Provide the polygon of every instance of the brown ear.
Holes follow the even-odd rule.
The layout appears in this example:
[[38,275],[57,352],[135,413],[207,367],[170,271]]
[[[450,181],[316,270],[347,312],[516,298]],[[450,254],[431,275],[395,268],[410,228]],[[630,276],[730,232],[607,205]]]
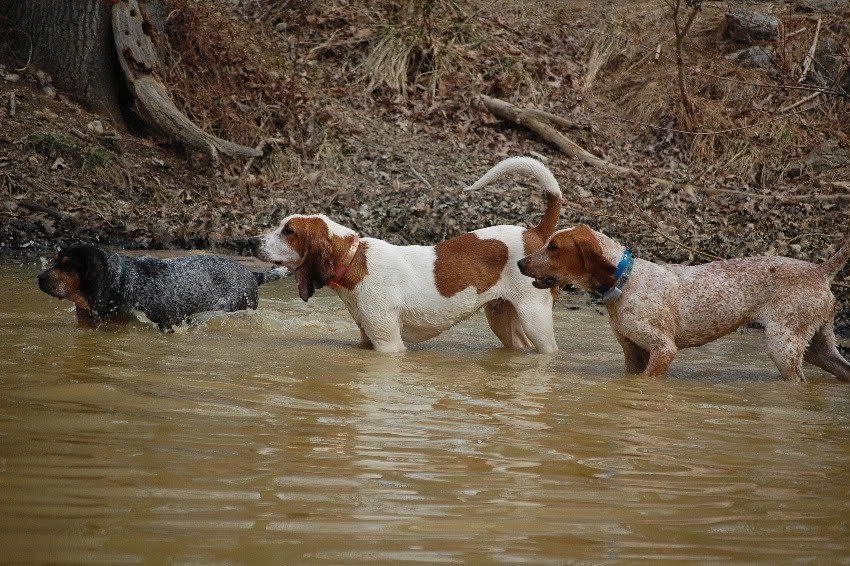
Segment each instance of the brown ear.
[[604,256],[601,245],[591,229],[585,224],[574,229],[573,234],[573,238],[584,262],[584,270],[600,284],[610,288],[616,283],[614,276],[616,272],[616,266],[611,264]]
[[331,245],[327,237],[312,237],[307,243],[304,260],[301,267],[296,272],[298,289],[300,298],[306,302],[312,297],[316,290],[325,286],[335,276],[335,266],[333,262]]

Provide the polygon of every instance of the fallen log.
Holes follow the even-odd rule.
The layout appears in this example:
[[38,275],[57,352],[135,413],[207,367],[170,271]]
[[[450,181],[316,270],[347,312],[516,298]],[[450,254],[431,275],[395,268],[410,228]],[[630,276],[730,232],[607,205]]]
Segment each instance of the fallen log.
[[480,99],[483,104],[494,116],[527,128],[539,136],[545,141],[555,146],[569,156],[582,161],[591,166],[622,175],[638,175],[637,171],[630,168],[615,165],[589,152],[552,126],[549,122],[551,114],[545,113],[541,111],[521,109],[505,101],[484,95],[480,95]]
[[[783,195],[750,193],[745,191],[726,189],[700,188],[685,182],[678,183],[667,179],[644,175],[632,168],[617,165],[592,154],[552,126],[548,121],[557,122],[556,115],[534,109],[522,109],[502,100],[480,94],[481,103],[495,116],[524,127],[536,134],[543,140],[559,149],[567,155],[599,169],[616,174],[647,178],[652,182],[665,188],[678,187],[695,193],[700,192],[707,194],[720,194],[757,199],[772,199],[784,203],[805,202],[839,202],[850,201],[850,195],[839,194],[827,195]],[[571,122],[564,120],[563,124],[571,124]]]
[[30,199],[22,199],[17,201],[20,206],[29,210],[46,214],[57,220],[75,225],[77,225],[76,219],[69,215],[60,211],[53,207],[40,204]]
[[118,58],[130,91],[134,97],[136,111],[146,122],[166,135],[181,141],[189,147],[206,154],[212,161],[220,154],[236,157],[259,157],[262,151],[222,139],[205,132],[176,107],[162,79],[162,65],[148,30],[150,29],[136,0],[118,0],[112,6],[112,23]]
[[698,189],[686,183],[678,183],[666,179],[644,175],[633,168],[616,165],[589,152],[567,136],[552,126],[551,122],[573,127],[574,123],[550,113],[534,109],[521,109],[505,101],[484,95],[479,95],[481,102],[491,113],[497,117],[524,127],[536,134],[543,140],[559,149],[566,154],[591,166],[614,174],[647,178],[652,182],[667,188],[675,186],[688,190],[697,191]]

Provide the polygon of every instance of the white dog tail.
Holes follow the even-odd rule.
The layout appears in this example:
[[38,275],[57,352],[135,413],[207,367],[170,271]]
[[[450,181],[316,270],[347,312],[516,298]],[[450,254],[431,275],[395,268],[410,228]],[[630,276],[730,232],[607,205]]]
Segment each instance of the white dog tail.
[[847,263],[850,258],[850,238],[848,238],[840,249],[834,255],[819,266],[820,270],[828,276],[830,280],[835,278],[838,273]]
[[494,166],[477,181],[472,185],[464,189],[467,191],[478,190],[488,185],[494,181],[508,174],[518,172],[526,173],[536,178],[546,192],[561,198],[562,192],[556,179],[549,169],[541,162],[531,157],[512,157],[503,160]]
[[542,162],[530,157],[512,157],[503,160],[494,166],[477,181],[472,185],[463,190],[469,191],[477,190],[508,174],[519,172],[529,174],[537,180],[547,194],[547,204],[543,217],[536,228],[544,239],[555,231],[559,217],[562,197],[562,192],[556,179],[552,173]]

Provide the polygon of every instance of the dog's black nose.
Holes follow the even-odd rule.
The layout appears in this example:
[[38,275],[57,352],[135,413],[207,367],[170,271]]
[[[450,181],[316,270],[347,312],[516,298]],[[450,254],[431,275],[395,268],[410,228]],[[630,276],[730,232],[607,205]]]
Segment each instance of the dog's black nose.
[[525,258],[521,258],[523,259],[518,260],[517,264],[520,271],[523,272],[527,264],[527,259]]
[[37,280],[39,289],[46,293],[50,292],[49,291],[49,282],[48,278],[47,271],[44,271],[37,276]]

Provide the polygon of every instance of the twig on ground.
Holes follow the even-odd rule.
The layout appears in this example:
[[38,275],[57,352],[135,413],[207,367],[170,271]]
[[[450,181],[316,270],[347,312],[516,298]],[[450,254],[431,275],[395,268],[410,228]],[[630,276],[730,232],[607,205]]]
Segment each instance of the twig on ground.
[[781,108],[778,112],[783,113],[789,111],[811,100],[816,98],[822,94],[821,92],[815,92],[811,94],[794,103],[787,106]]
[[77,224],[76,220],[68,214],[64,213],[53,207],[40,204],[28,199],[22,199],[16,202],[21,206],[30,210],[46,214],[58,220],[68,222],[72,224]]
[[569,156],[578,159],[591,166],[618,174],[625,175],[638,174],[633,169],[616,165],[589,152],[548,123],[547,113],[538,112],[529,112],[502,100],[484,95],[480,95],[480,99],[484,106],[494,115],[504,120],[509,121],[527,128],[538,135],[545,141],[553,145]]
[[10,92],[9,97],[9,113],[12,118],[16,115],[16,111],[17,105],[16,96],[15,92]]
[[411,164],[409,166],[411,173],[429,189],[434,189],[430,182],[428,182]]
[[243,179],[247,175],[254,163],[256,158],[263,155],[267,146],[273,144],[287,143],[286,139],[278,137],[269,137],[263,139],[255,148],[259,155],[250,157],[242,169],[241,176]]
[[786,40],[791,38],[807,30],[809,28],[806,26],[803,27],[785,35]]
[[820,17],[817,20],[816,28],[812,43],[806,56],[804,59],[804,63],[802,72],[798,82],[800,83],[804,82],[814,59],[817,47],[822,21]]
[[484,95],[479,95],[480,100],[491,113],[502,119],[527,128],[548,143],[554,146],[570,157],[577,159],[591,166],[613,174],[638,177],[647,177],[652,182],[668,188],[678,185],[696,191],[697,189],[686,183],[679,183],[666,179],[644,175],[633,168],[616,165],[589,152],[554,127],[544,119],[552,115],[544,112],[521,109],[505,101]]
[[550,122],[555,126],[570,129],[591,130],[592,126],[588,123],[579,122],[545,111],[538,109],[527,109],[526,111],[532,116]]
[[80,130],[76,128],[71,128],[67,131],[76,137],[81,140],[87,142],[91,142],[92,138]]

